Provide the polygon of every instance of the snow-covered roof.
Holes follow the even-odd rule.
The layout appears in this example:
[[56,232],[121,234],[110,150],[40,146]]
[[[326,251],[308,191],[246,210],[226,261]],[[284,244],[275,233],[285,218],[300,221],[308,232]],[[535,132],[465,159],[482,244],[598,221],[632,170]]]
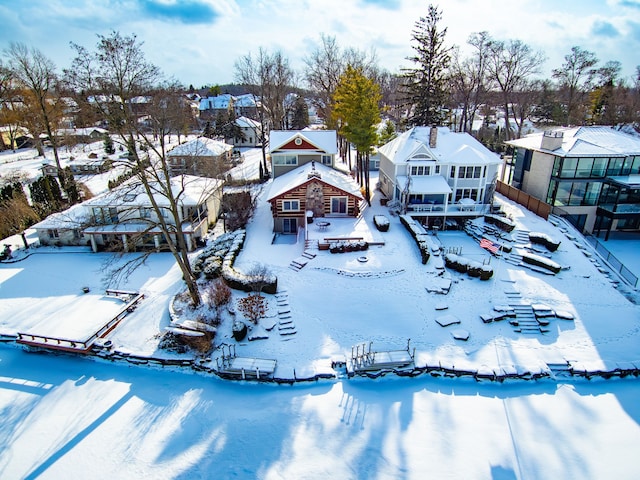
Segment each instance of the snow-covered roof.
[[[320,151],[329,154],[337,154],[337,135],[335,130],[305,130],[301,131],[295,131],[289,130],[285,131],[279,130],[274,130],[270,132],[269,143],[270,153],[276,152],[288,143],[296,138],[300,138],[317,147],[314,152]],[[304,150],[295,150],[301,154]]]
[[401,164],[414,159],[416,155],[420,155],[420,160],[432,160],[449,164],[470,165],[477,165],[500,164],[499,156],[489,150],[473,137],[467,133],[450,131],[447,127],[437,127],[436,147],[430,147],[430,133],[431,127],[413,127],[378,149],[381,154],[396,164]]
[[262,126],[261,125],[260,123],[252,119],[243,116],[236,118],[236,124],[242,128],[247,128],[258,129]]
[[[270,187],[267,201],[271,200],[309,181],[313,178],[321,182],[339,189],[340,190],[362,199],[358,185],[349,177],[343,173],[317,162],[311,162],[301,166],[274,179]],[[320,176],[314,177],[310,177],[314,170]]]
[[79,228],[87,222],[88,218],[87,212],[83,204],[76,204],[64,211],[51,214],[43,220],[29,228],[32,228],[37,230],[54,229],[75,229]]
[[[178,198],[178,205],[194,206],[202,203],[223,185],[221,180],[187,175],[181,175],[171,178],[171,184],[173,195]],[[110,191],[86,201],[82,204],[88,207],[106,206],[113,207],[123,206],[140,207],[151,207],[151,202],[142,184],[134,177],[133,182],[127,182]],[[159,206],[169,206],[169,201],[158,186],[158,182],[152,182],[151,187],[154,192],[154,197]]]
[[105,135],[109,132],[105,129],[97,127],[86,127],[84,128],[58,129],[55,133],[59,136],[69,135],[80,136],[89,136],[95,132],[96,134]]
[[543,132],[529,135],[522,138],[505,142],[510,145],[536,151],[549,153],[553,151],[553,155],[564,157],[579,157],[590,156],[599,157],[640,155],[640,137],[616,130],[607,126],[582,126],[569,128],[557,128],[549,131],[555,134],[562,134],[562,141],[560,147],[554,150],[549,150],[542,147]]
[[[417,175],[411,177],[411,192],[415,193],[422,192],[427,192],[430,194],[447,194],[452,193],[452,190],[443,176],[439,175]],[[407,180],[408,176],[397,176],[398,187],[403,190],[406,188]]]
[[246,94],[238,96],[234,96],[229,94],[222,94],[217,96],[211,96],[200,99],[199,110],[224,109],[229,108],[229,103],[232,102],[235,107],[256,107],[256,102],[252,94]]
[[177,146],[170,151],[167,155],[177,157],[187,156],[216,157],[222,155],[226,152],[233,150],[233,146],[218,140],[214,140],[205,137],[201,137]]

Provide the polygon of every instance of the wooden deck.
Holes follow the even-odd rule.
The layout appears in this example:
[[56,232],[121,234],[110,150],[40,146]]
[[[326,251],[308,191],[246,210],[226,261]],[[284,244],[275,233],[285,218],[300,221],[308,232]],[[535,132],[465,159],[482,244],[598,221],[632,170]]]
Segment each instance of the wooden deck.
[[348,366],[352,371],[357,372],[373,371],[387,369],[403,368],[412,365],[414,361],[415,349],[413,356],[409,349],[409,341],[405,350],[371,351],[371,346],[372,342],[370,342],[368,352],[366,349],[366,344],[362,346],[362,351],[359,347],[352,354],[351,362]]
[[235,376],[239,377],[243,379],[248,378],[256,378],[254,379],[266,378],[272,376],[276,369],[277,361],[270,359],[265,359],[246,357],[234,357],[229,359],[225,359],[219,367],[219,373]]
[[17,343],[32,347],[42,348],[79,353],[88,353],[97,339],[106,337],[112,330],[116,328],[120,321],[135,309],[137,305],[145,296],[136,292],[119,292],[107,290],[107,296],[116,296],[126,302],[125,306],[116,315],[94,332],[88,338],[80,339],[76,339],[57,337],[28,332],[18,332]]

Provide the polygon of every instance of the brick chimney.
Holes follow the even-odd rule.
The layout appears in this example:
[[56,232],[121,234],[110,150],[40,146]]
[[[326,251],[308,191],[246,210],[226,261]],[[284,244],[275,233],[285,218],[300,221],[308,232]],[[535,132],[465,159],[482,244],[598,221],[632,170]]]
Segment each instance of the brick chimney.
[[541,148],[552,151],[556,150],[562,146],[563,138],[563,131],[558,131],[549,130],[544,132],[542,137],[541,144]]
[[430,127],[429,140],[429,147],[431,148],[435,148],[437,144],[437,136],[438,132],[436,126],[432,126]]

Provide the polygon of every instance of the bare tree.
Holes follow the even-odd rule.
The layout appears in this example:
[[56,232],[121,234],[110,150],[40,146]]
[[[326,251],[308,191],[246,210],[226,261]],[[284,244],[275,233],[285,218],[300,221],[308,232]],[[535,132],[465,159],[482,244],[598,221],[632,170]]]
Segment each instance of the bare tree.
[[[140,43],[135,36],[123,36],[118,32],[113,32],[108,36],[98,35],[99,40],[94,53],[79,45],[71,44],[77,54],[70,69],[65,71],[68,84],[77,91],[82,91],[109,122],[110,131],[116,136],[120,144],[127,147],[130,156],[124,163],[136,172],[138,181],[148,198],[156,217],[155,226],[161,230],[182,274],[194,306],[201,304],[201,298],[189,260],[187,244],[181,228],[183,217],[179,201],[187,186],[171,182],[166,153],[165,137],[173,128],[168,108],[155,115],[153,129],[157,139],[142,127],[132,107],[132,99],[155,90],[161,79],[159,68],[146,60]],[[166,205],[160,205],[160,197],[166,201]]]
[[267,172],[266,150],[267,144],[265,140],[266,132],[271,129],[283,129],[285,125],[285,98],[290,91],[293,80],[293,73],[286,58],[278,51],[270,53],[261,47],[255,57],[250,53],[240,58],[234,65],[236,81],[248,89],[256,101],[259,119],[262,129],[263,172]]
[[558,81],[560,90],[564,93],[566,108],[566,124],[579,123],[583,120],[583,116],[576,113],[576,109],[585,95],[585,91],[589,86],[597,72],[595,66],[598,62],[596,55],[592,52],[582,49],[578,46],[571,47],[571,53],[564,56],[565,61],[561,67],[552,71],[552,77]]
[[333,116],[333,97],[341,76],[349,65],[356,69],[362,69],[365,76],[376,80],[383,75],[378,69],[375,51],[368,53],[352,48],[341,49],[335,37],[321,34],[321,43],[304,60],[306,67],[304,76],[309,87],[315,94],[313,104],[329,129],[338,129]]
[[479,107],[484,101],[486,97],[486,93],[489,89],[489,82],[487,76],[487,59],[492,41],[487,31],[471,34],[467,42],[475,49],[470,57],[462,59],[457,48],[453,52],[450,70],[450,77],[452,84],[452,95],[455,102],[455,107],[460,109],[460,115],[456,123],[459,131],[471,132],[476,113]]
[[545,56],[540,52],[535,52],[526,44],[519,40],[511,40],[507,41],[493,41],[491,45],[487,66],[491,78],[495,81],[501,95],[505,118],[506,140],[513,139],[509,117],[509,104],[515,101],[514,94],[531,75],[538,73],[540,67],[545,60]]
[[9,60],[9,66],[13,73],[13,77],[23,87],[25,103],[29,113],[33,116],[32,123],[38,124],[46,132],[52,147],[57,168],[62,170],[58,153],[58,142],[56,132],[62,117],[62,112],[60,97],[57,90],[58,79],[54,63],[41,52],[35,48],[29,49],[26,45],[19,43],[11,43],[9,47],[5,52]]

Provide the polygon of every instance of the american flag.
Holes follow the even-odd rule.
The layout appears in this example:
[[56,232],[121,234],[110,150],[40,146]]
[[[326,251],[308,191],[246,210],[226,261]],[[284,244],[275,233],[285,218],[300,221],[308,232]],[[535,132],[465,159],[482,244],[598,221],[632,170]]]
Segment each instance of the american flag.
[[483,237],[480,241],[480,247],[489,251],[493,253],[497,253],[500,248],[500,245],[494,243],[490,240]]

